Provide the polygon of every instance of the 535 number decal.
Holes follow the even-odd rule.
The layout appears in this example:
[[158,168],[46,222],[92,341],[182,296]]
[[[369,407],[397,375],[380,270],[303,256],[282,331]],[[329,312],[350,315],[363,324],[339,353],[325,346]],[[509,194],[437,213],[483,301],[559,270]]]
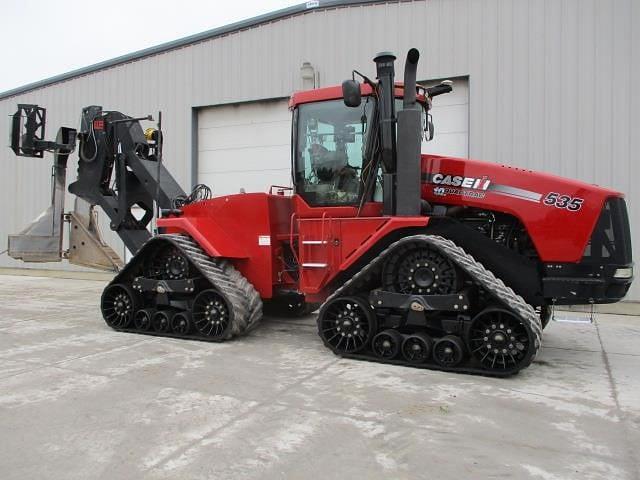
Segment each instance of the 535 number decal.
[[543,201],[544,204],[550,206],[554,206],[557,208],[566,209],[570,211],[576,211],[580,210],[584,201],[582,198],[575,197],[571,197],[567,195],[562,195],[558,193],[554,192],[549,192],[546,196]]

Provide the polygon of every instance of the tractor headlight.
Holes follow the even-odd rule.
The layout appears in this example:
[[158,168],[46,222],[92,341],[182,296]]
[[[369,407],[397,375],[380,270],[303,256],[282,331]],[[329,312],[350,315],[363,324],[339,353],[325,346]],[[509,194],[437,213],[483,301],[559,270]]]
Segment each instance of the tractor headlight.
[[628,279],[633,277],[633,267],[627,267],[623,268],[620,268],[616,269],[613,276],[618,279]]

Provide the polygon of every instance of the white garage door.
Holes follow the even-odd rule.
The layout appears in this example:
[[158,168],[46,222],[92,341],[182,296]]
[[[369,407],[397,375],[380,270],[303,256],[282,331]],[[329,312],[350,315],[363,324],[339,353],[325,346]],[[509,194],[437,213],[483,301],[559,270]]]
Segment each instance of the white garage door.
[[236,193],[242,188],[247,192],[266,192],[270,185],[290,186],[290,153],[291,117],[287,100],[278,100],[252,103],[204,108],[198,113],[198,182],[207,184],[212,188],[215,196]]
[[[244,104],[210,107],[200,110],[198,117],[198,182],[211,186],[215,196],[239,192],[242,187],[248,192],[266,192],[270,185],[281,185],[290,186],[290,131],[291,117],[287,99]],[[468,80],[456,79],[452,93],[436,97],[432,112],[436,134],[432,141],[423,143],[421,152],[464,157],[468,157],[468,119],[469,97]]]
[[[434,125],[434,140],[423,143],[421,152],[467,158],[469,149],[468,145],[469,131],[468,123],[469,111],[469,90],[468,79],[464,78],[453,79],[453,92],[438,96],[434,99],[432,113]],[[424,86],[431,86],[440,82],[424,82]]]

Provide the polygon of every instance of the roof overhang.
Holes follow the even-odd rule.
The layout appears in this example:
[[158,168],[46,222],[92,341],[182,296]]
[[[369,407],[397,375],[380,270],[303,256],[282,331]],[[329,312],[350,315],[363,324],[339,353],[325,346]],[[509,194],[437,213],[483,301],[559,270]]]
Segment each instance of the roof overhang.
[[110,68],[174,50],[250,28],[313,11],[352,6],[381,3],[393,3],[398,0],[314,0],[300,4],[210,30],[128,54],[35,82],[0,93],[0,100],[38,89]]

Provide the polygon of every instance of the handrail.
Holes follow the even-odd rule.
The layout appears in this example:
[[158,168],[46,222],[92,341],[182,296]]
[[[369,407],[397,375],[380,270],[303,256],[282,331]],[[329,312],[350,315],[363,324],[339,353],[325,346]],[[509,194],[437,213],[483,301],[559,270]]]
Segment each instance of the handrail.
[[296,211],[291,214],[290,224],[289,241],[290,247],[297,264],[300,265],[299,257],[298,256],[295,250],[293,242],[293,231],[294,219],[296,215]]

